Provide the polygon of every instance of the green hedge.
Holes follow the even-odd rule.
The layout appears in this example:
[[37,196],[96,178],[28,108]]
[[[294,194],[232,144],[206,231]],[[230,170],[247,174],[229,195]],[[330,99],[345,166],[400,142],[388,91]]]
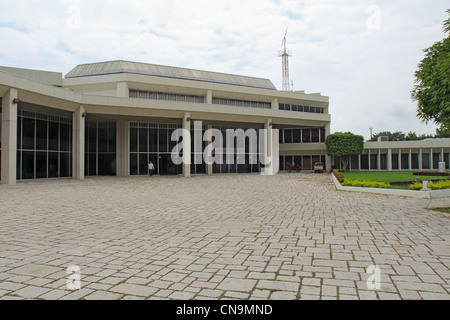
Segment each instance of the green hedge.
[[369,181],[349,180],[345,180],[342,184],[342,186],[351,186],[360,187],[379,188],[390,188],[392,187],[388,184],[383,182]]
[[428,176],[449,176],[449,174],[445,172],[429,171],[415,171],[414,170],[413,175]]
[[333,172],[335,176],[339,182],[340,183],[342,184],[345,180],[344,175],[340,172],[342,171],[339,171],[335,169],[334,171],[333,169]]
[[[450,189],[450,180],[441,180],[437,182],[429,182],[429,187],[432,191],[433,190]],[[408,186],[408,189],[413,190],[420,190],[423,188],[423,184],[419,182],[416,182]]]

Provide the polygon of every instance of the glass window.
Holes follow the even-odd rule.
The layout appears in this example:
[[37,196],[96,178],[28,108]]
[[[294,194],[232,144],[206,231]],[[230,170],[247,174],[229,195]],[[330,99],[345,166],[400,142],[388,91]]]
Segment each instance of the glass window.
[[156,154],[158,147],[158,142],[157,144],[158,138],[158,130],[156,129],[150,128],[149,131],[149,151],[151,152],[155,152]]
[[22,123],[22,149],[30,150],[34,150],[35,148],[35,120],[33,119],[27,118],[23,118]]
[[71,151],[71,125],[64,123],[60,123],[60,151]]
[[[91,153],[96,153],[97,151],[97,130],[96,126],[94,127],[92,127],[88,128],[88,135],[89,133],[88,140],[89,145],[88,152]],[[62,133],[62,130],[61,131]],[[61,144],[62,146],[62,143]]]
[[34,179],[35,176],[34,173],[35,164],[34,151],[23,151],[22,154],[22,179]]
[[130,152],[137,152],[138,150],[138,129],[136,128],[130,128]]
[[63,152],[61,153],[60,154],[60,177],[71,177],[72,175],[71,156],[72,155],[71,153]]
[[46,178],[47,176],[47,152],[36,152],[36,178]]
[[302,142],[305,143],[310,143],[311,141],[311,129],[303,129],[302,132]]
[[292,143],[292,129],[284,129],[284,143]]
[[317,128],[313,128],[315,129],[311,129],[311,142],[316,143],[320,142],[319,139],[320,139],[319,134],[319,129]]
[[108,130],[107,128],[102,126],[98,128],[98,152],[107,152],[108,150]]
[[48,155],[48,177],[50,178],[54,178],[59,177],[59,167],[58,152],[49,152]]
[[166,129],[159,129],[159,152],[168,152],[168,139],[167,134],[168,136],[168,130]]
[[301,129],[293,129],[293,143],[301,143]]
[[292,106],[292,111],[298,111],[298,105],[292,105],[291,108]]
[[55,122],[49,122],[48,125],[48,149],[54,151],[58,151],[59,149],[59,123]]
[[148,129],[146,128],[139,128],[139,152],[148,152]]
[[136,153],[130,153],[130,175],[137,175],[138,173],[138,154]]
[[39,150],[47,150],[47,121],[41,120],[36,120],[36,149]]

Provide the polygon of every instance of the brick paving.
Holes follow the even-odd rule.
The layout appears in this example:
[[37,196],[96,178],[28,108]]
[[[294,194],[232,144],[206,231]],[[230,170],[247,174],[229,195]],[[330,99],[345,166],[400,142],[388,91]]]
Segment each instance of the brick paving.
[[[328,175],[290,173],[269,177],[257,175],[229,175],[195,176],[188,179],[177,177],[91,178],[84,181],[54,180],[25,182],[12,186],[0,185],[0,299],[338,299],[450,299],[450,222],[449,215],[426,209],[435,206],[450,206],[450,198],[430,200],[361,193],[336,191]],[[81,289],[69,291],[67,267],[77,265],[81,270]],[[374,264],[380,268],[380,289],[369,290],[367,268]]]

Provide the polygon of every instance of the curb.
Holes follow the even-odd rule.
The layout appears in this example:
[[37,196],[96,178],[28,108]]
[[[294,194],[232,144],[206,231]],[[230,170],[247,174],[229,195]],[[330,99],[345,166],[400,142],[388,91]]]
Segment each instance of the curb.
[[372,188],[360,187],[342,186],[337,179],[333,173],[331,173],[331,178],[337,190],[342,191],[362,192],[380,194],[408,197],[427,199],[434,199],[441,198],[450,197],[450,189],[424,191],[404,190],[394,189]]

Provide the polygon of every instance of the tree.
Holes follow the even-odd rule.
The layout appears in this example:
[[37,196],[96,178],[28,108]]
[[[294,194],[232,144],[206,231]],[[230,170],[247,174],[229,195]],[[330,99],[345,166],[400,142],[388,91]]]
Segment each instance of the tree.
[[[415,73],[415,84],[414,89],[411,93],[413,100],[417,102],[417,115],[425,124],[432,120],[435,124],[442,125],[449,130],[450,127],[450,17],[444,21],[443,30],[449,36],[441,41],[437,42],[430,47],[424,50],[425,54],[425,58],[419,63],[418,69]],[[446,11],[450,15],[450,9]]]
[[326,151],[328,156],[340,157],[342,166],[341,167],[345,170],[349,163],[351,156],[356,155],[362,154],[364,150],[364,137],[360,135],[356,135],[352,133],[348,132],[344,133],[338,132],[327,136],[326,141]]

